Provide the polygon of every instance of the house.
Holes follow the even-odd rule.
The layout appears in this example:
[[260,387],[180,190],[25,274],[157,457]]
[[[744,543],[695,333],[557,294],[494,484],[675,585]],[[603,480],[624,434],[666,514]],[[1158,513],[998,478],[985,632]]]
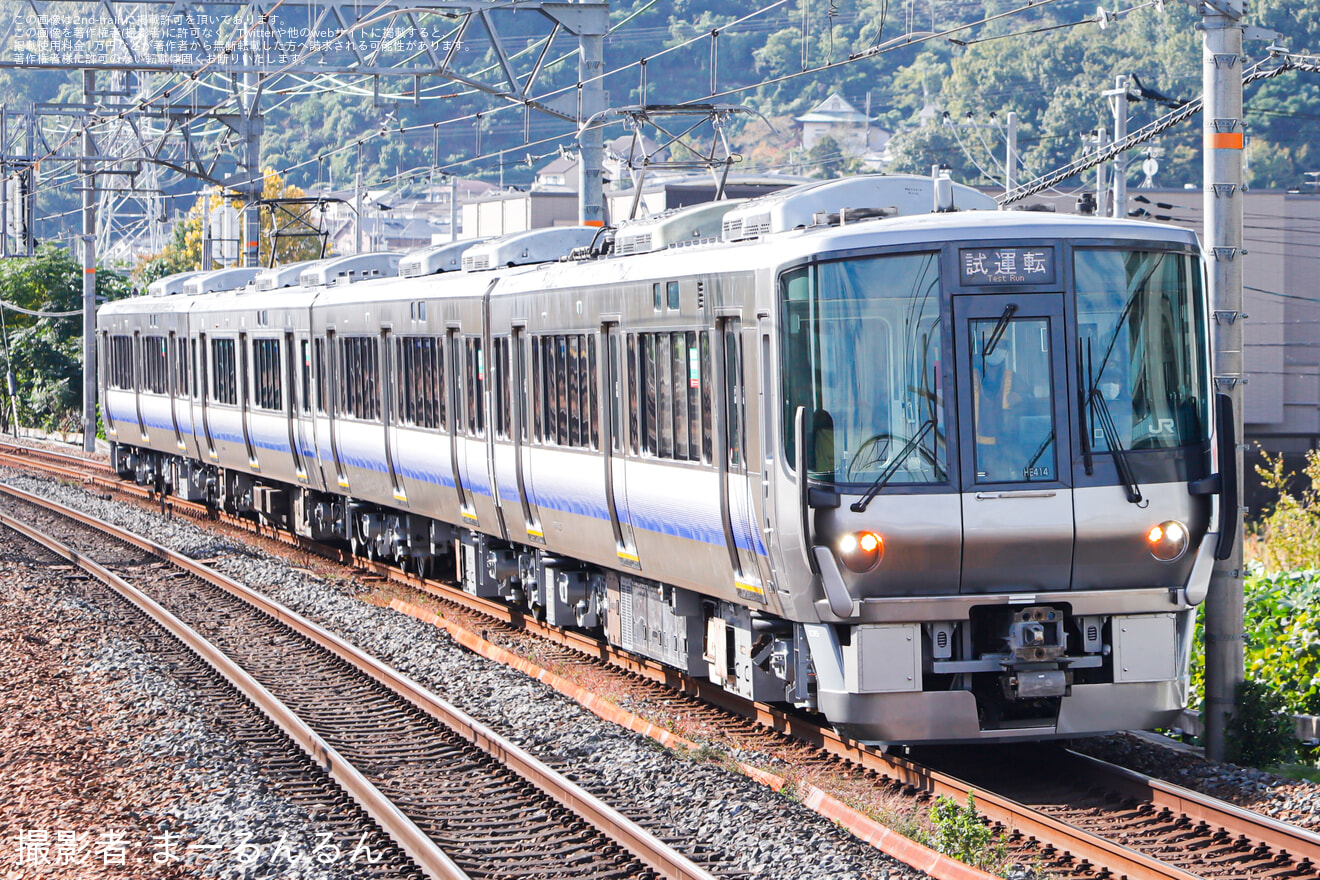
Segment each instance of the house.
[[871,124],[867,115],[859,111],[837,93],[831,93],[827,98],[807,113],[795,119],[801,126],[801,142],[804,150],[810,150],[827,136],[833,139],[844,152],[854,157],[882,154],[892,133]]

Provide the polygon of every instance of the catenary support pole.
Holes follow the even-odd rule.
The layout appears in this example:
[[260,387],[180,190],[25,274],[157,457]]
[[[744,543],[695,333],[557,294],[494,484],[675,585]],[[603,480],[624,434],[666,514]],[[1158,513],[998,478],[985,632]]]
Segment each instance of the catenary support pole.
[[[579,187],[579,222],[584,225],[602,226],[604,222],[603,201],[603,133],[601,127],[590,127],[580,132]],[[601,76],[603,72],[603,34],[581,33],[579,37],[579,76],[581,96],[580,121],[588,120],[605,109],[605,94]]]
[[[96,383],[95,331],[96,255],[96,204],[95,195],[96,175],[91,157],[96,153],[90,123],[82,133],[83,169],[84,175],[82,195],[83,319],[83,446],[85,452],[94,452],[97,426],[96,408],[97,402]],[[89,109],[86,120],[90,122],[96,84],[96,72],[88,70],[83,73],[84,102]]]
[[[1234,437],[1242,438],[1244,393],[1242,240],[1243,232],[1242,184],[1243,132],[1242,48],[1244,0],[1218,0],[1202,5],[1204,106],[1202,114],[1204,135],[1203,196],[1205,223],[1203,237],[1208,267],[1209,295],[1215,321],[1213,375],[1216,392],[1228,394],[1233,401]],[[1244,676],[1242,551],[1240,511],[1234,510],[1223,521],[1239,534],[1229,558],[1218,562],[1213,570],[1205,612],[1205,719],[1207,756],[1214,760],[1224,760],[1227,724],[1235,709],[1235,689]],[[1242,498],[1242,445],[1231,451],[1237,460],[1237,498]]]

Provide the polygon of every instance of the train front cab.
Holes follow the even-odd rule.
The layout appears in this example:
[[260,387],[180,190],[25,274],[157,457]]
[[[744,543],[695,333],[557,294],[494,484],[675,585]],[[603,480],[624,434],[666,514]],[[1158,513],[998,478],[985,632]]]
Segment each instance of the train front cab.
[[[780,286],[784,461],[795,490],[779,495],[782,526],[803,530],[804,560],[783,560],[816,585],[811,609],[799,608],[810,644],[820,709],[844,732],[863,740],[892,742],[1028,738],[1169,725],[1185,703],[1194,606],[1203,598],[1212,564],[1215,510],[1206,319],[1200,262],[1193,241],[1026,239],[991,238],[807,263],[783,273]],[[811,477],[805,487],[795,477],[803,467]]]

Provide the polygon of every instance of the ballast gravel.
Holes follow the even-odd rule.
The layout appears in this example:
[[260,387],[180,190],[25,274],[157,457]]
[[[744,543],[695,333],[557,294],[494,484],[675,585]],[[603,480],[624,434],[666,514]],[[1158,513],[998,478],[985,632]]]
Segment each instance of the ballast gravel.
[[759,880],[903,880],[927,876],[882,854],[813,812],[743,776],[716,765],[679,756],[647,739],[604,721],[548,687],[513,670],[468,652],[438,629],[397,612],[365,603],[356,598],[361,588],[353,581],[322,578],[281,559],[264,557],[238,540],[222,537],[190,523],[103,498],[78,488],[0,469],[0,480],[17,488],[75,507],[199,560],[287,606],[378,657],[542,758],[566,768],[578,783],[608,799],[611,791],[625,791],[671,822],[664,838],[697,843],[732,860],[734,871]]
[[324,827],[276,792],[255,767],[252,753],[201,707],[196,688],[176,676],[188,658],[166,635],[151,634],[141,643],[120,630],[133,626],[133,612],[97,582],[3,529],[4,554],[0,554],[0,754],[0,878],[94,878],[101,879],[206,877],[230,880],[347,880],[370,876],[347,862],[354,841],[335,839]]

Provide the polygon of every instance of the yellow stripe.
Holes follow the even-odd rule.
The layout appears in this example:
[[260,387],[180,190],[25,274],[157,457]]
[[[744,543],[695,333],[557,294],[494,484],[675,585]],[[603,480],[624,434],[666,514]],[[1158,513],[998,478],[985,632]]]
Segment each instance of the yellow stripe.
[[467,511],[461,511],[461,514],[464,519],[467,519],[475,522],[478,521],[478,517],[475,513],[471,513]]
[[758,585],[750,584],[742,582],[736,582],[736,587],[741,590],[755,593],[759,595],[764,595],[764,588]]
[[393,495],[394,499],[401,502],[407,502],[407,496],[401,493],[395,492]]
[[338,484],[341,488],[345,488],[345,489],[349,488],[349,482],[342,478],[338,478]]
[[635,562],[639,562],[639,557],[625,551],[619,550],[615,552],[619,558]]
[[528,535],[536,537],[544,538],[544,534],[542,530],[534,528],[529,526],[526,530]]

